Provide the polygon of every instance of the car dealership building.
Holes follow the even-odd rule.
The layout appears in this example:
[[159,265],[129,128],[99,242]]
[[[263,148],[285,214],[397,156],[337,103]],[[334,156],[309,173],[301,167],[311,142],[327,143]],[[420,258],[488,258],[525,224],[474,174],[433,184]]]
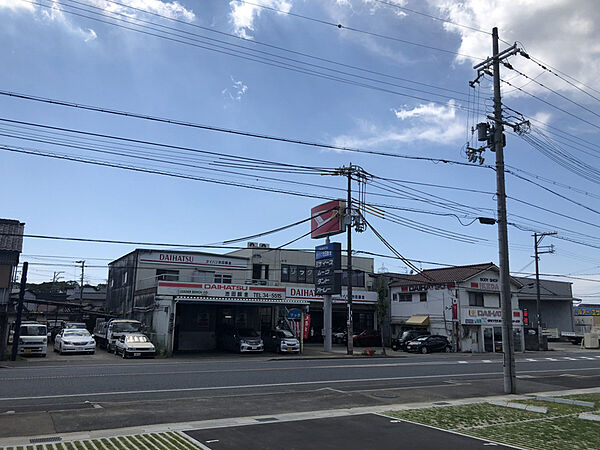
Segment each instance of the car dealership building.
[[[106,307],[108,313],[115,317],[125,317],[140,320],[146,325],[155,343],[168,352],[216,350],[219,331],[227,327],[252,328],[259,332],[269,330],[284,322],[291,326],[298,325],[298,317],[304,317],[309,340],[320,341],[323,325],[323,298],[315,295],[314,282],[315,252],[277,249],[271,249],[268,244],[248,243],[248,247],[225,254],[147,249],[137,249],[110,263]],[[355,330],[376,328],[376,312],[377,294],[373,289],[373,258],[353,257],[353,320]],[[333,296],[333,329],[345,327],[346,322],[345,311],[346,295],[344,289],[341,295]],[[343,284],[348,283],[345,275]]]

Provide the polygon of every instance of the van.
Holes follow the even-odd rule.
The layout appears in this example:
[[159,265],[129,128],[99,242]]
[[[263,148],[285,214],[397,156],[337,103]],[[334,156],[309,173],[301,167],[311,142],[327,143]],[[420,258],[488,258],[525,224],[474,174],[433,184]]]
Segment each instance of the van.
[[[18,347],[18,355],[39,355],[46,358],[47,350],[47,326],[37,322],[21,322],[20,333]],[[10,332],[14,335],[14,331]]]

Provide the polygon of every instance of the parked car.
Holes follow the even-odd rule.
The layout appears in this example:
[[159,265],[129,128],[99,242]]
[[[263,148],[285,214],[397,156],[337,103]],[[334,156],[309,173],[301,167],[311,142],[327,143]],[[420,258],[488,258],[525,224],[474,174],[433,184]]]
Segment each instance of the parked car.
[[[21,323],[19,335],[18,347],[18,355],[39,355],[46,358],[47,350],[47,327],[43,324],[35,322],[25,321]],[[9,332],[9,344],[12,344],[14,337],[14,329]],[[12,326],[14,328],[14,322]]]
[[94,354],[96,347],[96,342],[90,333],[85,329],[71,328],[64,328],[55,336],[54,345],[54,351],[60,354],[69,353],[77,353],[82,352]]
[[419,352],[424,354],[432,352],[452,352],[452,347],[448,340],[445,336],[437,335],[431,335],[427,336],[421,336],[414,340],[410,341],[407,345],[407,352]]
[[431,334],[427,331],[421,330],[407,330],[402,333],[399,338],[393,338],[391,341],[391,348],[396,351],[401,350],[406,351],[407,343],[421,336],[427,335]]
[[282,329],[275,329],[263,334],[264,349],[270,351],[274,351],[277,353],[300,353],[300,344],[298,340],[291,331]]
[[338,330],[334,330],[332,334],[332,342],[334,343],[343,344],[347,343],[347,330],[345,329],[340,329]]
[[353,342],[354,346],[361,347],[377,346],[381,346],[381,333],[377,330],[366,330],[353,337]]
[[154,358],[156,354],[156,350],[154,346],[147,336],[141,333],[133,333],[129,334],[124,334],[117,339],[114,346],[114,351],[115,355],[121,354],[122,359],[140,357],[145,357]]
[[238,352],[263,352],[264,348],[264,343],[257,331],[250,328],[240,328],[228,327],[223,329],[219,335],[220,347],[223,349]]
[[126,334],[141,333],[142,329],[142,323],[136,320],[122,319],[111,319],[107,321],[98,322],[94,330],[94,337],[97,342],[99,347],[106,348],[108,352],[113,352],[115,348],[116,342],[122,336]]

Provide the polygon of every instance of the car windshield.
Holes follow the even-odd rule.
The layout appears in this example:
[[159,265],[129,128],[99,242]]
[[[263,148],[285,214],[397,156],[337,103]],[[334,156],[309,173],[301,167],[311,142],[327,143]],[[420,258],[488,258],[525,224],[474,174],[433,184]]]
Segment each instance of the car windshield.
[[146,336],[142,335],[133,335],[129,336],[126,336],[126,341],[129,342],[141,343],[145,342],[149,342],[148,338]]
[[420,341],[424,341],[428,339],[428,336],[422,336],[416,339],[414,340]]
[[86,330],[76,329],[72,330],[66,331],[63,333],[64,337],[89,337],[90,333]]
[[65,328],[70,329],[84,329],[86,328],[86,324],[82,323],[68,323]]
[[257,332],[255,330],[248,328],[241,328],[237,330],[239,336],[246,337],[257,337],[259,336]]
[[116,322],[118,323],[114,323],[112,328],[114,333],[115,332],[139,332],[140,330],[140,324],[135,322]]
[[280,330],[279,333],[280,337],[287,338],[294,338],[294,335],[288,330]]
[[20,329],[20,335],[23,336],[46,336],[47,332],[45,326],[41,325],[22,325]]
[[401,336],[400,340],[401,339],[404,340],[408,338],[412,335],[412,332],[408,331],[405,331]]

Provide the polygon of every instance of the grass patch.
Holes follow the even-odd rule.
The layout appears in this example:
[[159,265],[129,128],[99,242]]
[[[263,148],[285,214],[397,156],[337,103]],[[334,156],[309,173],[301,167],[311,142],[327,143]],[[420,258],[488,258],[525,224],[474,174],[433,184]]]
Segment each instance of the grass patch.
[[392,417],[450,430],[454,430],[472,436],[531,449],[575,450],[582,449],[600,449],[600,423],[578,419],[577,415],[581,412],[598,412],[600,408],[600,394],[584,394],[565,397],[571,399],[597,403],[595,408],[557,403],[538,401],[533,398],[521,400],[516,403],[548,407],[548,414],[543,414],[482,403],[468,405],[437,407],[403,411],[394,411],[385,413]]

